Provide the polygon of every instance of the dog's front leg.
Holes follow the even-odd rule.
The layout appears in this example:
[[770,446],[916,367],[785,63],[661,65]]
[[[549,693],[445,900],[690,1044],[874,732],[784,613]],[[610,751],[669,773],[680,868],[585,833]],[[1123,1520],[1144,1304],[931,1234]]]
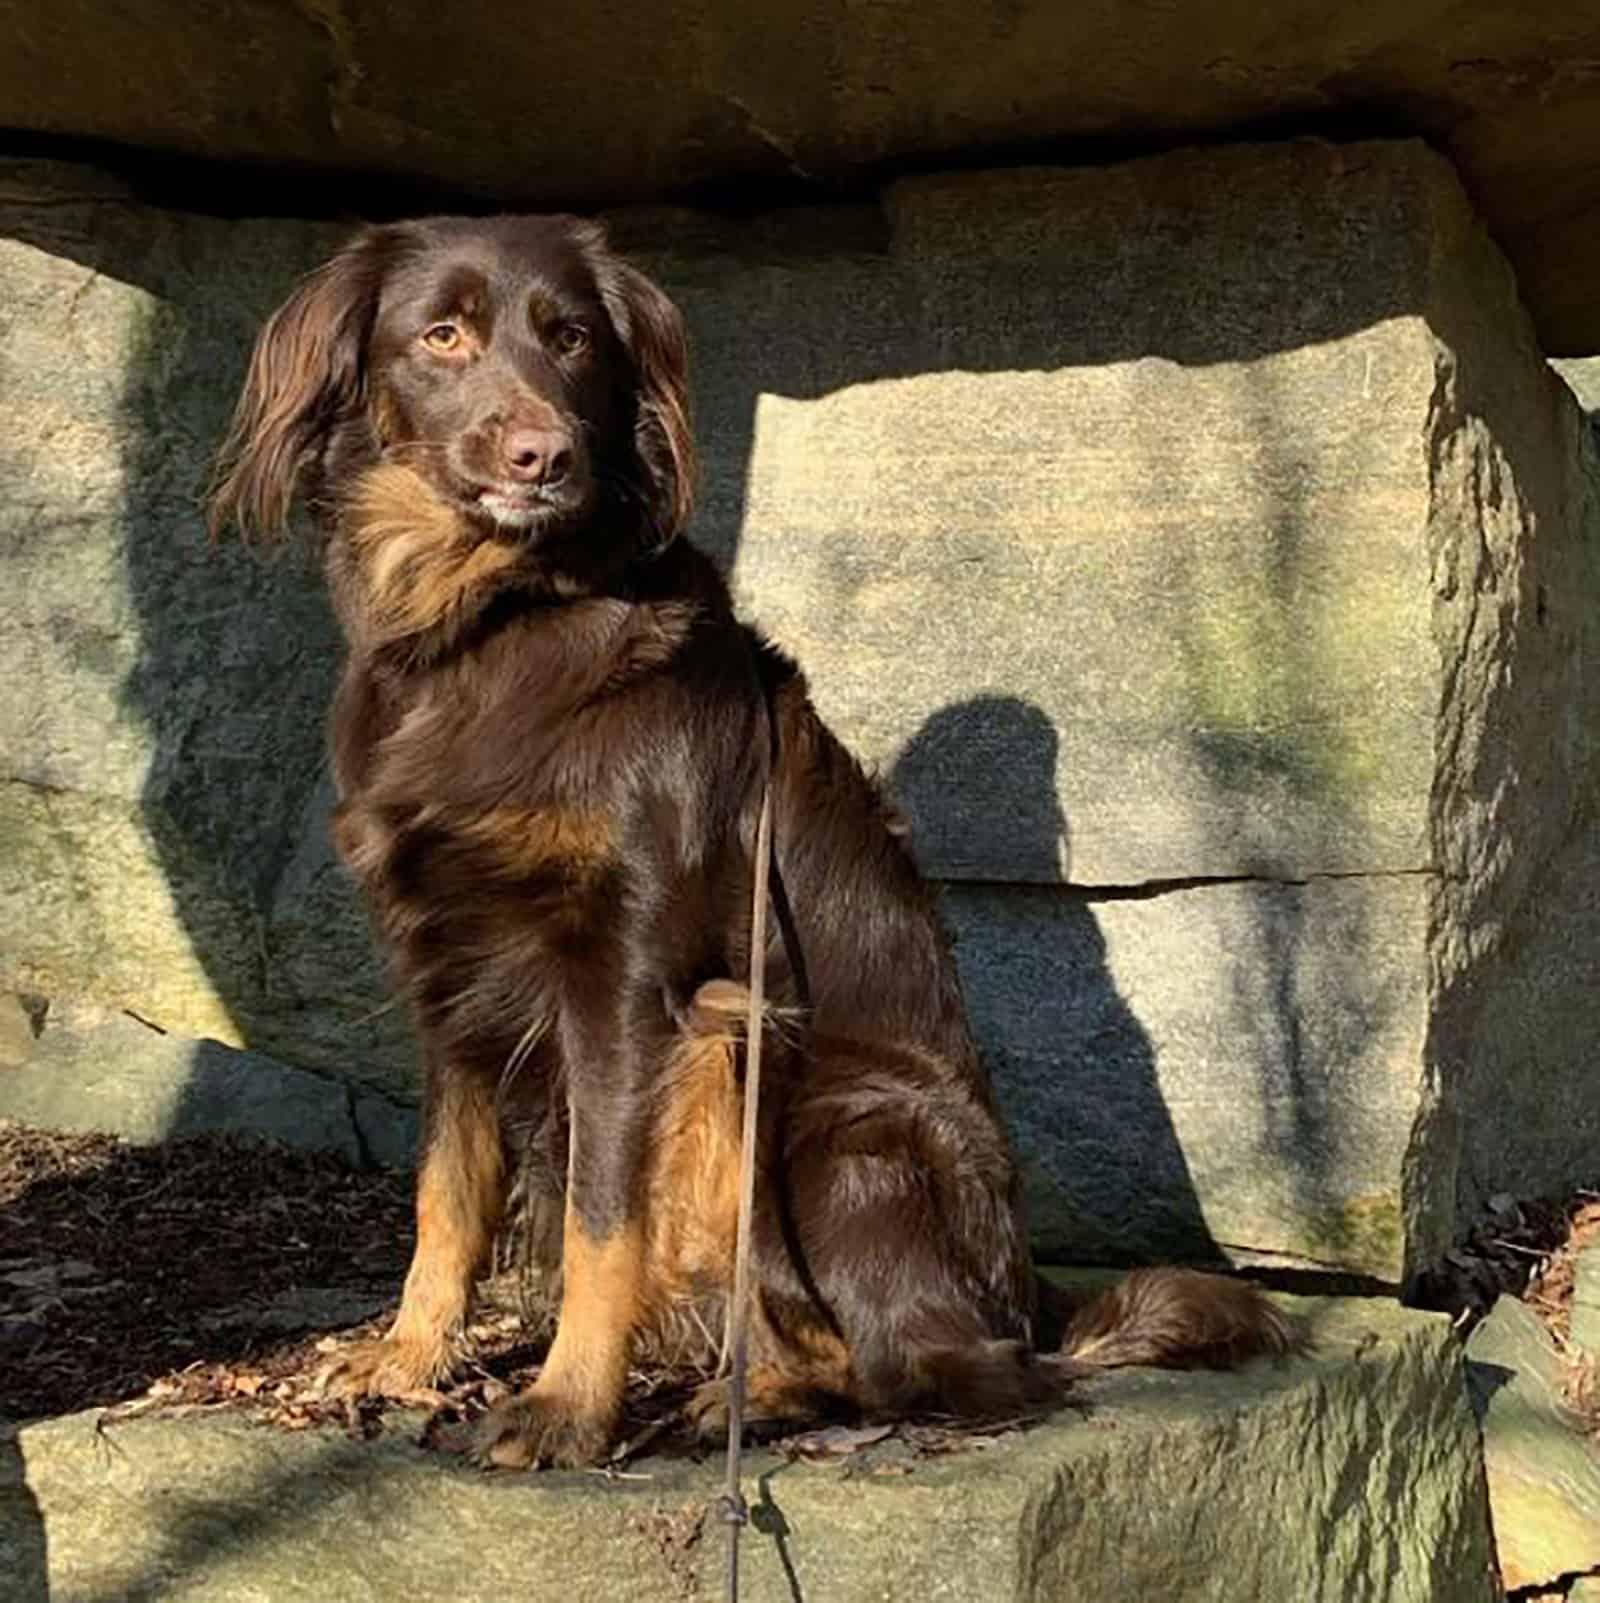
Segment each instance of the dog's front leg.
[[667,1047],[657,990],[625,1012],[620,1031],[613,1019],[581,1018],[563,1024],[562,1043],[569,1074],[570,1139],[563,1237],[563,1289],[556,1336],[536,1383],[486,1417],[477,1439],[481,1459],[496,1465],[521,1468],[537,1464],[577,1465],[595,1461],[609,1444],[621,1411],[635,1333],[645,1302],[645,1237],[642,1197],[653,1079],[664,1060]]
[[416,1202],[417,1240],[395,1325],[383,1339],[355,1344],[339,1354],[321,1378],[328,1390],[348,1394],[404,1395],[432,1386],[449,1373],[454,1357],[454,1341],[465,1318],[475,1279],[488,1260],[505,1201],[507,1179],[494,1087],[436,1050],[429,1055],[426,1133],[419,1163]]

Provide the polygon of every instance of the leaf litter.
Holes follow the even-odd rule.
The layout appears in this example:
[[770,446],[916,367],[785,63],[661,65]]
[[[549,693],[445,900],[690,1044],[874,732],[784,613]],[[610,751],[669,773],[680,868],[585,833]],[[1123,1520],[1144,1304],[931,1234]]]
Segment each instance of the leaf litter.
[[1501,1294],[1523,1300],[1545,1325],[1565,1361],[1565,1401],[1584,1431],[1600,1441],[1600,1355],[1580,1349],[1570,1339],[1577,1261],[1587,1248],[1600,1248],[1600,1193],[1581,1189],[1565,1201],[1520,1200],[1506,1193],[1491,1197],[1466,1240],[1449,1250],[1428,1288],[1427,1305],[1452,1312],[1463,1334],[1485,1316]]

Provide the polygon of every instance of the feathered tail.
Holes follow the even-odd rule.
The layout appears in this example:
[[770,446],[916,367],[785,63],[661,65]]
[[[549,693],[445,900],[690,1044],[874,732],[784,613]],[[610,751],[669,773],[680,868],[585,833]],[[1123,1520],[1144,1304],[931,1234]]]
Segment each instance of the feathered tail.
[[1288,1354],[1305,1346],[1304,1336],[1295,1322],[1250,1283],[1198,1271],[1172,1267],[1137,1270],[1069,1317],[1056,1361],[1071,1374],[1134,1366],[1170,1368],[1230,1368],[1256,1356]]

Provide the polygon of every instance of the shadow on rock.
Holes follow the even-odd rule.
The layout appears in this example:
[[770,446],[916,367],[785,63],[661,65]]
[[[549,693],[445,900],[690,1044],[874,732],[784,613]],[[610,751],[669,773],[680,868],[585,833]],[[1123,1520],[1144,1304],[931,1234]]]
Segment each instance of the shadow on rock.
[[[927,721],[906,746],[890,774],[890,789],[912,820],[912,840],[925,870],[944,883],[944,915],[952,933],[972,1021],[1022,1161],[1035,1246],[1044,1256],[1066,1261],[1129,1262],[1156,1256],[1200,1263],[1220,1261],[1158,1081],[1151,1040],[1117,989],[1091,896],[1063,881],[1070,854],[1070,825],[1058,802],[1057,733],[1039,707],[1016,697],[986,696],[947,706]],[[998,793],[1006,805],[976,807],[972,799]]]

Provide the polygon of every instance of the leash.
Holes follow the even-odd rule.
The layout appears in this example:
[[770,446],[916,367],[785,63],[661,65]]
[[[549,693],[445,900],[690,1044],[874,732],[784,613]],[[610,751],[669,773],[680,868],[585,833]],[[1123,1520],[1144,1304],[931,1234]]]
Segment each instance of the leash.
[[749,1511],[741,1493],[740,1470],[748,1351],[749,1283],[763,1025],[767,907],[771,845],[772,780],[770,772],[763,786],[755,852],[743,1118],[733,1290],[728,1319],[728,1348],[730,1359],[726,1485],[719,1503],[728,1530],[726,1596],[729,1603],[738,1603],[739,1532],[749,1521]]

